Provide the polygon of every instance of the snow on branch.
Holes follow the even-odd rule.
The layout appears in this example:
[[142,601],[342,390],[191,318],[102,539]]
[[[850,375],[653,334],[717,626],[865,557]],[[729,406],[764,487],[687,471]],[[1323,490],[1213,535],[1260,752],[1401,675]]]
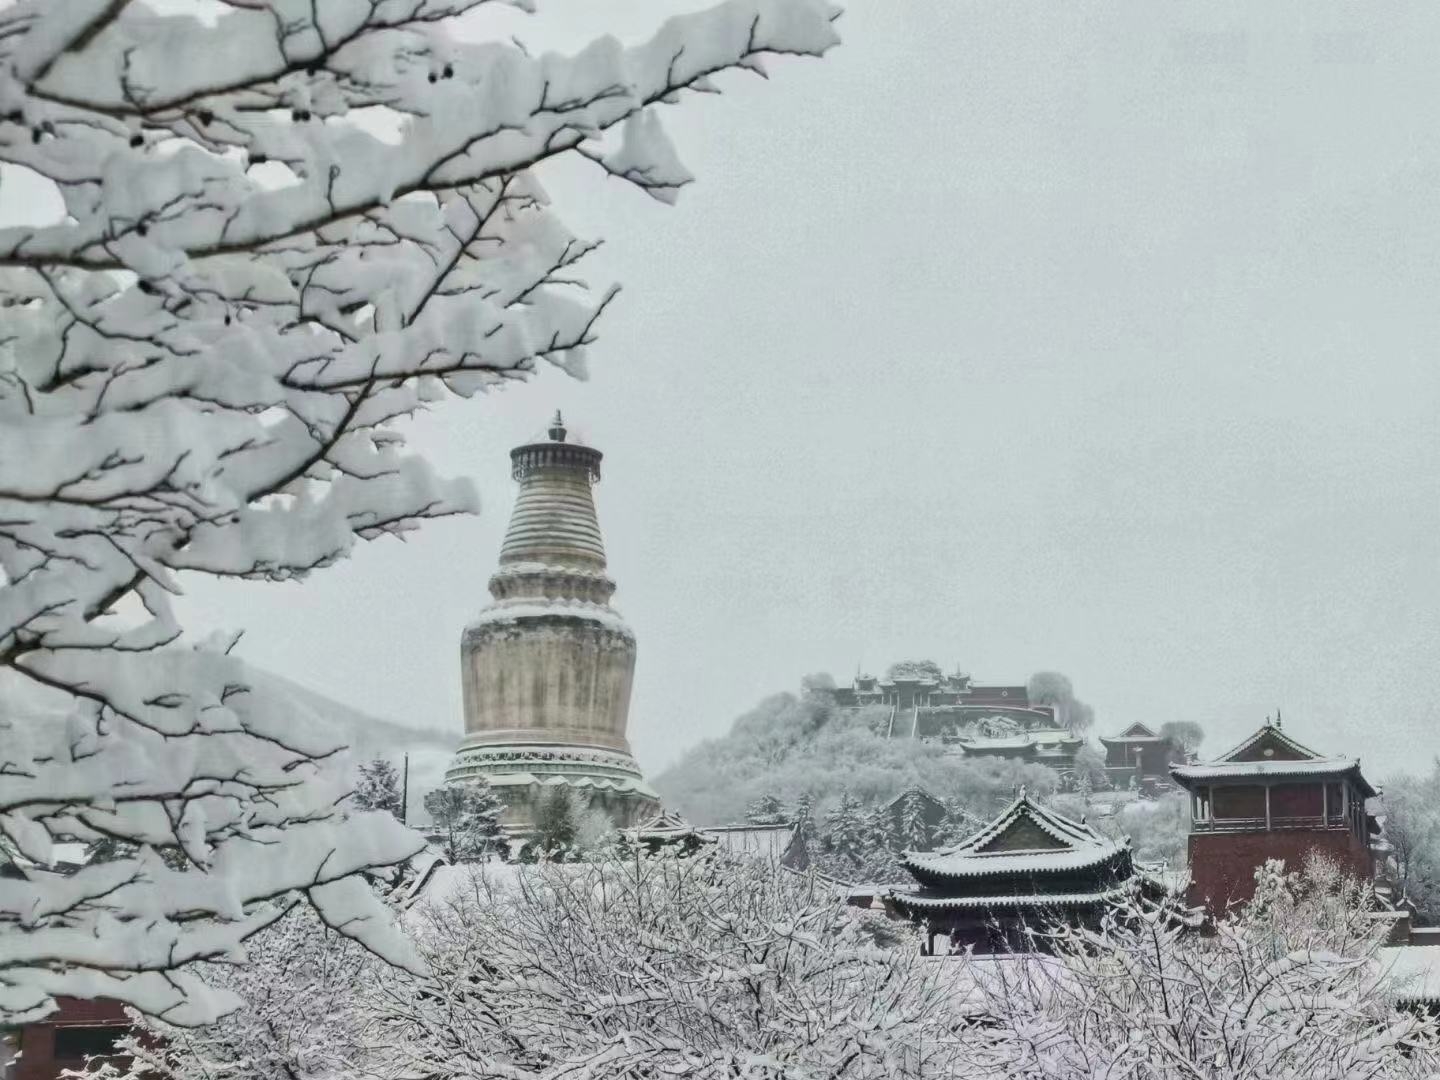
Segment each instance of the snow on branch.
[[[530,56],[512,45],[453,40],[447,24],[496,0],[253,0],[225,5],[217,20],[154,13],[140,0],[23,0],[0,11],[0,161],[52,180],[65,203],[61,223],[0,231],[0,675],[0,855],[19,869],[0,885],[0,1023],[44,1012],[58,993],[113,996],[178,1023],[201,1022],[234,1002],[204,991],[191,968],[208,958],[240,959],[247,938],[292,896],[313,905],[326,923],[393,960],[410,958],[347,876],[408,858],[419,842],[395,822],[360,815],[347,803],[337,735],[223,649],[191,648],[170,606],[187,572],[266,581],[294,581],[346,557],[358,541],[404,535],[428,519],[475,510],[475,493],[407,452],[393,423],[450,394],[468,396],[551,363],[578,377],[613,290],[589,297],[576,270],[596,244],[571,235],[528,170],[545,159],[576,152],[666,202],[690,179],[655,113],[729,69],[762,70],[767,56],[820,56],[834,44],[837,9],[824,0],[735,0],[666,21],[640,46],[603,37],[574,56]],[[54,840],[110,845],[118,857],[64,879],[46,869]],[[381,139],[366,118],[380,111],[400,120],[397,140]]]

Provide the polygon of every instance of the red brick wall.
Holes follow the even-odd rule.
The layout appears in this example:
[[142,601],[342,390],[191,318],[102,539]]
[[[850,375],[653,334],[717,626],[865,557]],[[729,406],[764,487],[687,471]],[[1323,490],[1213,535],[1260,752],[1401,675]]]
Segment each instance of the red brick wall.
[[1214,912],[1222,912],[1228,904],[1248,900],[1254,893],[1254,873],[1268,858],[1282,859],[1290,871],[1300,869],[1306,854],[1315,848],[1328,852],[1352,873],[1367,879],[1372,876],[1372,864],[1367,845],[1350,830],[1297,830],[1245,833],[1191,833],[1188,846],[1191,882],[1187,900],[1194,905],[1204,905]]
[[58,1060],[54,1055],[56,1028],[67,1026],[122,1026],[127,1024],[123,1006],[111,1000],[85,1000],[61,997],[57,999],[59,1009],[39,1023],[27,1025],[22,1029],[20,1043],[21,1056],[15,1065],[13,1080],[56,1080],[63,1069],[80,1069],[84,1060]]

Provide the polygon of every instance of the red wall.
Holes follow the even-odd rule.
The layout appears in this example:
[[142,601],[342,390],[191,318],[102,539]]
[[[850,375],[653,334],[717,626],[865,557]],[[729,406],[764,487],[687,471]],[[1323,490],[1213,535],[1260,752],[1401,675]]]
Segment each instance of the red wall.
[[1307,852],[1318,849],[1329,853],[1352,873],[1367,879],[1372,877],[1372,863],[1367,844],[1350,830],[1295,829],[1266,832],[1229,833],[1192,833],[1189,838],[1189,857],[1191,884],[1187,897],[1192,905],[1203,905],[1213,912],[1222,912],[1228,904],[1248,900],[1254,893],[1254,873],[1268,859],[1282,859],[1289,871],[1300,870]]
[[57,1028],[65,1026],[128,1026],[123,1006],[111,1000],[85,1000],[61,997],[57,999],[59,1009],[40,1022],[22,1027],[20,1044],[21,1056],[15,1064],[13,1080],[56,1080],[63,1069],[81,1069],[84,1064],[83,1059],[58,1059],[54,1057],[55,1035]]

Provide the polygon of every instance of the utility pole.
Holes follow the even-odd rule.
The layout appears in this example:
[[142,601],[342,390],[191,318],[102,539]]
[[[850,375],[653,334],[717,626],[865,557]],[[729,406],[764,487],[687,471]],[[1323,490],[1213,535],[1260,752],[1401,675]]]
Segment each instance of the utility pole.
[[408,762],[409,756],[407,752],[403,757],[402,803],[401,823],[408,826]]

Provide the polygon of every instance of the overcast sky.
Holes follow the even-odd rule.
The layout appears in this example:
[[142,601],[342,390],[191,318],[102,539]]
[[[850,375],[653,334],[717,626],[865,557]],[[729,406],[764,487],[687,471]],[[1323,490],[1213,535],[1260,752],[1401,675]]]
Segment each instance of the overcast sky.
[[[842,19],[843,46],[822,62],[777,63],[771,82],[732,76],[723,95],[667,111],[670,129],[698,181],[672,209],[573,164],[541,174],[572,229],[608,240],[589,276],[623,283],[583,384],[548,370],[529,385],[430,413],[412,427],[413,445],[480,483],[484,516],[433,524],[408,543],[380,542],[302,587],[189,582],[188,610],[201,625],[245,626],[247,657],[360,708],[412,724],[460,729],[459,635],[484,603],[513,495],[506,454],[560,406],[607,460],[597,499],[620,609],[638,633],[639,659],[629,733],[642,764],[654,772],[761,698],[821,669],[841,679],[908,657],[961,665],[981,681],[1022,680],[1037,668],[1067,672],[1107,733],[1135,721],[1198,720],[1218,751],[1282,707],[1289,733],[1323,751],[1360,754],[1373,777],[1430,764],[1437,737],[1437,480],[1440,313],[1440,10],[1428,5],[1055,3],[863,0]],[[550,2],[553,41],[572,46],[611,23],[629,38],[652,22],[653,3]]]

